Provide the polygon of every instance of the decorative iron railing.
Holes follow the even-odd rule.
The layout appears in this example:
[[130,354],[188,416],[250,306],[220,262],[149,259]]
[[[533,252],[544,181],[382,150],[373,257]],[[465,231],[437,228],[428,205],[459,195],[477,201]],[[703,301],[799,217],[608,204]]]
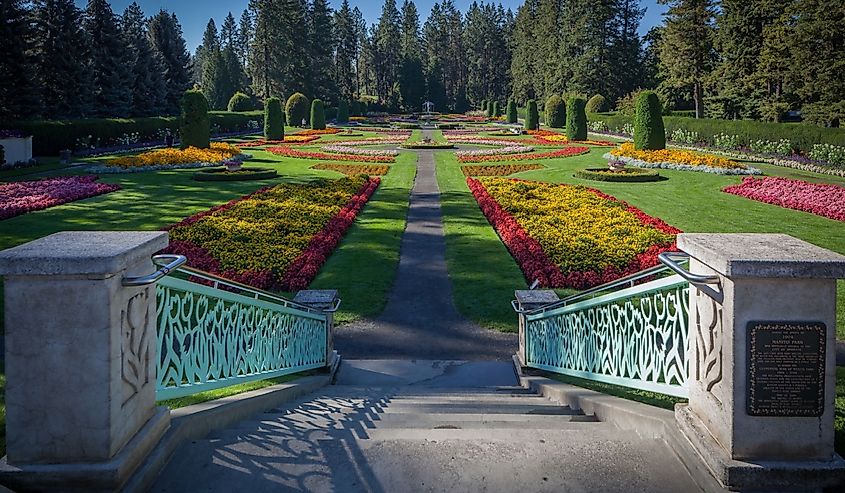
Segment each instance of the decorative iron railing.
[[[689,396],[686,381],[688,367],[687,350],[689,341],[688,312],[689,282],[678,274],[586,299],[581,294],[553,306],[525,313],[526,366],[562,374],[681,397]],[[662,269],[650,269],[647,275],[653,276]],[[621,284],[634,282],[626,277]]]
[[[278,377],[283,375],[327,366],[327,354],[328,322],[324,313],[291,304],[282,304],[258,295],[249,296],[232,292],[230,286],[225,290],[171,277],[164,277],[157,282],[158,357],[156,399],[160,400],[178,397],[246,382]],[[192,277],[196,277],[196,270],[191,272]]]

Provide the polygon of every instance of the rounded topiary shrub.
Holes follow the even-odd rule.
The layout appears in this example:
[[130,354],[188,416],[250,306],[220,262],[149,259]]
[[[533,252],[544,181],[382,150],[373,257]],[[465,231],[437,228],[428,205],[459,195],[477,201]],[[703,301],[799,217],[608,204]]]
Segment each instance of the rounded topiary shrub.
[[658,150],[665,149],[666,143],[666,137],[662,113],[662,107],[660,102],[656,93],[652,91],[642,91],[636,100],[634,122],[634,141],[635,149],[640,150]]
[[309,108],[309,102],[304,94],[297,92],[289,97],[286,103],[285,110],[288,124],[292,126],[303,126],[302,122],[307,121]]
[[182,108],[180,132],[181,136],[181,148],[194,147],[204,149],[210,147],[210,122],[208,112],[208,101],[201,91],[195,90],[189,90],[185,92],[182,101]]
[[493,106],[492,117],[497,117],[501,115],[501,110],[499,101],[494,101]]
[[566,121],[566,107],[563,100],[560,96],[554,95],[547,99],[545,107],[545,111],[546,125],[553,128],[564,128]]
[[480,110],[486,112],[488,107],[488,102],[487,100],[483,100],[481,101]]
[[241,112],[250,111],[253,107],[251,98],[246,94],[242,92],[238,91],[231,98],[228,103],[227,108],[229,112]]
[[539,130],[539,118],[538,107],[536,101],[532,99],[527,102],[526,112],[525,127],[528,130]]
[[348,123],[349,119],[349,104],[344,100],[342,100],[338,103],[336,119],[336,122],[340,124]]
[[318,130],[322,130],[326,128],[326,120],[324,102],[320,99],[315,99],[312,101],[311,108],[310,119],[311,129]]
[[517,123],[518,119],[518,115],[516,103],[511,99],[509,99],[507,104],[506,113],[506,119],[507,123],[512,124]]
[[285,118],[283,113],[280,99],[272,97],[265,100],[265,109],[264,132],[265,139],[270,140],[284,140],[284,132]]
[[599,113],[606,112],[610,110],[609,104],[606,98],[600,94],[596,94],[587,101],[586,108],[586,113]]
[[576,97],[570,98],[566,111],[566,124],[567,136],[569,140],[587,140],[587,121],[585,109],[586,105],[586,101],[582,98]]

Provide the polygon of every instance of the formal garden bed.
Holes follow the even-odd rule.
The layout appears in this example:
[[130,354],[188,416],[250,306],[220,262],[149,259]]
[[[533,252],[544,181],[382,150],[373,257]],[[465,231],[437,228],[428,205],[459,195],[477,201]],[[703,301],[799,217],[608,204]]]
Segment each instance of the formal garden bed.
[[723,188],[725,192],[758,201],[783,207],[802,211],[840,221],[845,221],[845,187],[839,185],[811,183],[801,180],[794,180],[777,177],[766,177],[759,179],[747,177],[739,184]]
[[194,147],[189,147],[185,149],[173,148],[165,148],[148,151],[132,156],[124,156],[107,159],[89,168],[89,171],[99,173],[131,173],[172,169],[211,167],[220,165],[228,160],[245,160],[251,156],[242,153],[239,147],[228,143],[212,142],[207,150]]
[[193,179],[199,181],[234,181],[261,180],[274,178],[278,176],[277,170],[268,168],[248,167],[232,170],[225,168],[211,168],[201,170],[193,174]]
[[399,146],[404,149],[415,150],[437,150],[454,149],[454,143],[434,142],[412,142],[410,143],[404,143]]
[[365,154],[359,153],[353,154],[345,153],[330,153],[324,152],[302,151],[288,147],[280,146],[282,147],[275,147],[267,148],[267,151],[279,156],[302,159],[352,161],[374,163],[395,163],[395,155],[371,154]]
[[0,184],[0,220],[6,219],[34,211],[41,210],[71,202],[112,192],[120,189],[120,185],[97,182],[98,177],[94,175],[84,175],[49,178],[35,181],[25,181]]
[[636,150],[633,143],[623,143],[617,148],[612,150],[605,155],[606,160],[620,160],[632,166],[643,168],[658,168],[702,172],[726,175],[757,175],[762,174],[761,170],[736,161],[713,155],[695,153],[690,151],[671,149],[649,150]]
[[545,167],[540,164],[502,164],[498,165],[471,165],[461,166],[462,173],[466,176],[506,176],[520,172],[537,170]]
[[632,167],[624,167],[626,168],[615,170],[604,168],[590,168],[576,171],[573,176],[580,179],[596,181],[628,183],[649,182],[657,181],[661,179],[660,174],[654,170]]
[[387,174],[390,169],[390,165],[361,165],[337,163],[320,163],[310,167],[313,169],[336,171],[344,174],[348,176],[355,176],[361,174],[371,176],[382,176]]
[[280,140],[274,140],[258,139],[246,142],[238,143],[238,147],[245,148],[258,147],[262,147],[270,145],[300,145],[308,144],[321,138],[319,135],[301,135],[295,134],[293,135],[288,135]]
[[507,161],[519,161],[541,159],[551,159],[575,156],[591,152],[588,147],[574,146],[570,146],[562,149],[546,152],[531,152],[501,155],[467,155],[459,156],[458,160],[462,163],[492,162]]

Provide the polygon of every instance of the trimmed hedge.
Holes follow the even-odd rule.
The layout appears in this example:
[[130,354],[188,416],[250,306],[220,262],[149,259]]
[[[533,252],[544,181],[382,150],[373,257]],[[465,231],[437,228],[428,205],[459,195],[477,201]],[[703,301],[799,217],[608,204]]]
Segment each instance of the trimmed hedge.
[[586,102],[583,98],[575,97],[571,97],[566,107],[566,124],[567,136],[569,140],[587,140],[587,121],[585,109]]
[[554,95],[547,99],[545,106],[545,119],[546,125],[552,128],[563,128],[566,123],[566,105],[560,96]]
[[[8,123],[8,128],[18,130],[33,137],[33,153],[37,156],[56,156],[63,149],[76,150],[79,146],[77,141],[91,137],[94,142],[100,141],[98,147],[106,147],[117,145],[119,140],[130,134],[138,134],[140,142],[163,143],[162,133],[169,128],[175,136],[180,125],[180,116],[163,116],[128,119],[109,119],[101,118],[66,120],[28,120]],[[209,112],[210,123],[216,132],[227,133],[246,130],[250,121],[262,122],[263,112],[259,111],[237,113],[223,112]]]
[[486,115],[488,117],[493,117],[494,115],[493,110],[494,112],[494,103],[491,99],[491,101],[487,101],[487,105],[485,109]]
[[314,99],[311,104],[310,121],[311,130],[322,130],[326,128],[326,120],[324,102],[320,99]]
[[[689,132],[696,132],[703,143],[713,145],[715,136],[721,134],[734,135],[738,137],[740,145],[747,147],[751,142],[760,140],[777,141],[781,139],[789,139],[797,150],[808,153],[815,144],[845,145],[845,128],[829,128],[803,124],[764,122],[748,120],[697,119],[683,116],[663,116],[667,136],[680,129]],[[633,117],[615,114],[593,114],[590,121],[603,122],[610,131],[619,132],[627,124],[633,124]]]
[[506,115],[506,122],[510,124],[515,124],[518,120],[518,116],[516,103],[511,99],[509,99],[507,104]]
[[181,140],[181,148],[194,147],[201,149],[206,149],[210,147],[210,120],[208,114],[209,108],[208,101],[201,91],[195,90],[189,90],[185,92],[182,101],[182,110],[180,130]]
[[610,110],[610,106],[606,98],[600,94],[596,94],[587,101],[586,106],[586,111],[588,114],[606,112]]
[[238,91],[231,98],[228,103],[227,108],[229,112],[239,112],[254,110],[252,100],[248,95],[242,92]]
[[527,102],[525,124],[525,128],[529,130],[539,130],[539,116],[538,109],[536,101],[532,99]]
[[338,104],[336,115],[336,122],[340,124],[348,123],[349,119],[349,105],[345,100],[341,100]]
[[301,93],[297,92],[289,97],[286,103],[285,110],[288,124],[292,126],[302,126],[302,121],[305,120],[307,122],[309,107],[309,103],[307,97]]
[[648,182],[658,181],[662,179],[658,172],[653,170],[640,168],[634,168],[626,167],[621,171],[613,172],[606,168],[590,168],[583,170],[576,171],[573,176],[576,178],[588,180],[608,182],[623,182],[627,183]]
[[492,116],[496,117],[501,116],[501,110],[499,101],[494,101],[493,106],[493,114]]
[[658,150],[665,149],[666,143],[666,134],[662,116],[662,106],[656,93],[652,91],[644,91],[638,95],[636,103],[636,110],[634,122],[634,145],[636,150]]
[[282,108],[280,99],[275,97],[270,97],[265,102],[264,135],[266,140],[284,140],[284,135],[285,117]]

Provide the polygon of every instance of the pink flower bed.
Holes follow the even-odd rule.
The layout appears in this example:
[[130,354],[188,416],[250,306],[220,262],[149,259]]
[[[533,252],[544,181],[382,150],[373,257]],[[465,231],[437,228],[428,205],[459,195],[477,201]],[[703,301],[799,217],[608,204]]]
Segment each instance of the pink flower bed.
[[777,177],[766,177],[758,179],[748,176],[739,184],[726,187],[722,190],[728,193],[745,197],[750,199],[791,209],[807,212],[839,221],[845,221],[845,187],[829,184],[820,184]]
[[118,185],[102,183],[96,183],[98,176],[92,175],[80,176],[58,177],[35,181],[15,182],[0,185],[0,220],[9,218],[24,214],[28,212],[40,210],[87,198],[112,192],[121,189]]

